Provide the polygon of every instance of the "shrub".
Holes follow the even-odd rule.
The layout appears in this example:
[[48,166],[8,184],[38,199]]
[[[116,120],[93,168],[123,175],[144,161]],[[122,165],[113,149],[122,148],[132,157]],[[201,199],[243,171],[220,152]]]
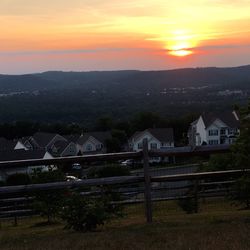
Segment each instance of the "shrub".
[[193,184],[186,193],[186,197],[182,198],[179,199],[177,203],[185,212],[189,214],[193,213],[197,213],[199,209],[199,205],[198,196],[199,189],[198,182],[197,184],[194,180]]
[[244,205],[246,209],[250,209],[250,176],[248,175],[244,176],[243,176],[237,180],[233,187],[230,197],[230,199],[234,201],[234,203],[242,205]]
[[197,213],[198,209],[198,205],[197,202],[194,197],[188,197],[184,198],[180,198],[178,201],[178,205],[188,214]]
[[96,229],[98,225],[103,225],[107,221],[113,217],[121,214],[116,210],[115,206],[111,205],[110,200],[107,196],[100,199],[87,197],[87,198],[82,196],[78,193],[71,193],[65,201],[64,205],[62,210],[61,217],[66,223],[65,228],[69,229],[73,229],[77,231],[92,231]]

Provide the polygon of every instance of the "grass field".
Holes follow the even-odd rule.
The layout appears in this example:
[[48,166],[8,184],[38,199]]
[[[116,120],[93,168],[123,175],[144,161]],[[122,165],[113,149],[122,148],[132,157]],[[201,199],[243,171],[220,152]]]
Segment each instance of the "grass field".
[[143,205],[137,205],[126,208],[126,217],[114,220],[99,228],[96,232],[86,233],[80,233],[72,231],[64,230],[61,223],[49,226],[38,226],[37,223],[42,222],[41,218],[24,219],[19,221],[19,225],[15,228],[10,221],[2,222],[0,233],[0,249],[27,250],[43,249],[47,250],[90,249],[117,249],[121,250],[130,249],[176,249],[210,249],[214,250],[235,249],[250,249],[250,211],[242,210],[236,207],[232,207],[229,203],[223,200],[207,201],[201,205],[201,213],[188,215],[183,212],[177,207],[175,202],[163,202],[154,204],[154,222],[150,225],[145,224]]

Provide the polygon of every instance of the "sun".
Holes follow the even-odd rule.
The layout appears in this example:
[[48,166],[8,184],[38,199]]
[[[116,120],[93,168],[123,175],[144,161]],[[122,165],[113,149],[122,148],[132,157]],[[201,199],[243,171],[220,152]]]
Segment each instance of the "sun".
[[169,54],[175,56],[183,57],[193,54],[193,51],[185,49],[181,49],[183,50],[177,50],[169,51]]
[[183,57],[188,56],[194,54],[193,48],[196,46],[196,43],[193,35],[190,35],[189,32],[181,30],[176,30],[178,31],[174,31],[168,40],[168,43],[166,47],[169,55],[180,57]]

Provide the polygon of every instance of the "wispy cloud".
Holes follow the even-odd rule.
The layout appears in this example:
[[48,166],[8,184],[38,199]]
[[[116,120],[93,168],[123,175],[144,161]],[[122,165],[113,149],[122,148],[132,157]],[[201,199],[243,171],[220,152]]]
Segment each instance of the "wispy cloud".
[[[129,48],[123,47],[125,48],[104,48],[82,49],[77,49],[55,50],[41,50],[19,51],[0,51],[0,56],[31,56],[38,55],[36,56],[51,55],[57,55],[78,54],[88,54],[109,53],[120,53],[133,52],[154,53],[160,53],[169,51],[173,51],[169,49],[165,49],[143,48]],[[226,44],[224,45],[215,45],[203,46],[199,46],[192,48],[182,48],[186,50],[199,51],[208,51],[212,50],[231,49],[246,49],[250,48],[250,44]]]

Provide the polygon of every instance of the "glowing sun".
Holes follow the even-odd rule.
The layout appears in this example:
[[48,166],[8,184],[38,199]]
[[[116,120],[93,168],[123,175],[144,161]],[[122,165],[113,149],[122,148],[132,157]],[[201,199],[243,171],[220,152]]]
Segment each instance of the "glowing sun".
[[184,57],[192,54],[195,52],[192,50],[196,45],[196,43],[193,36],[188,34],[186,31],[178,30],[180,31],[177,31],[173,32],[172,37],[169,39],[167,47],[168,53],[173,56]]

